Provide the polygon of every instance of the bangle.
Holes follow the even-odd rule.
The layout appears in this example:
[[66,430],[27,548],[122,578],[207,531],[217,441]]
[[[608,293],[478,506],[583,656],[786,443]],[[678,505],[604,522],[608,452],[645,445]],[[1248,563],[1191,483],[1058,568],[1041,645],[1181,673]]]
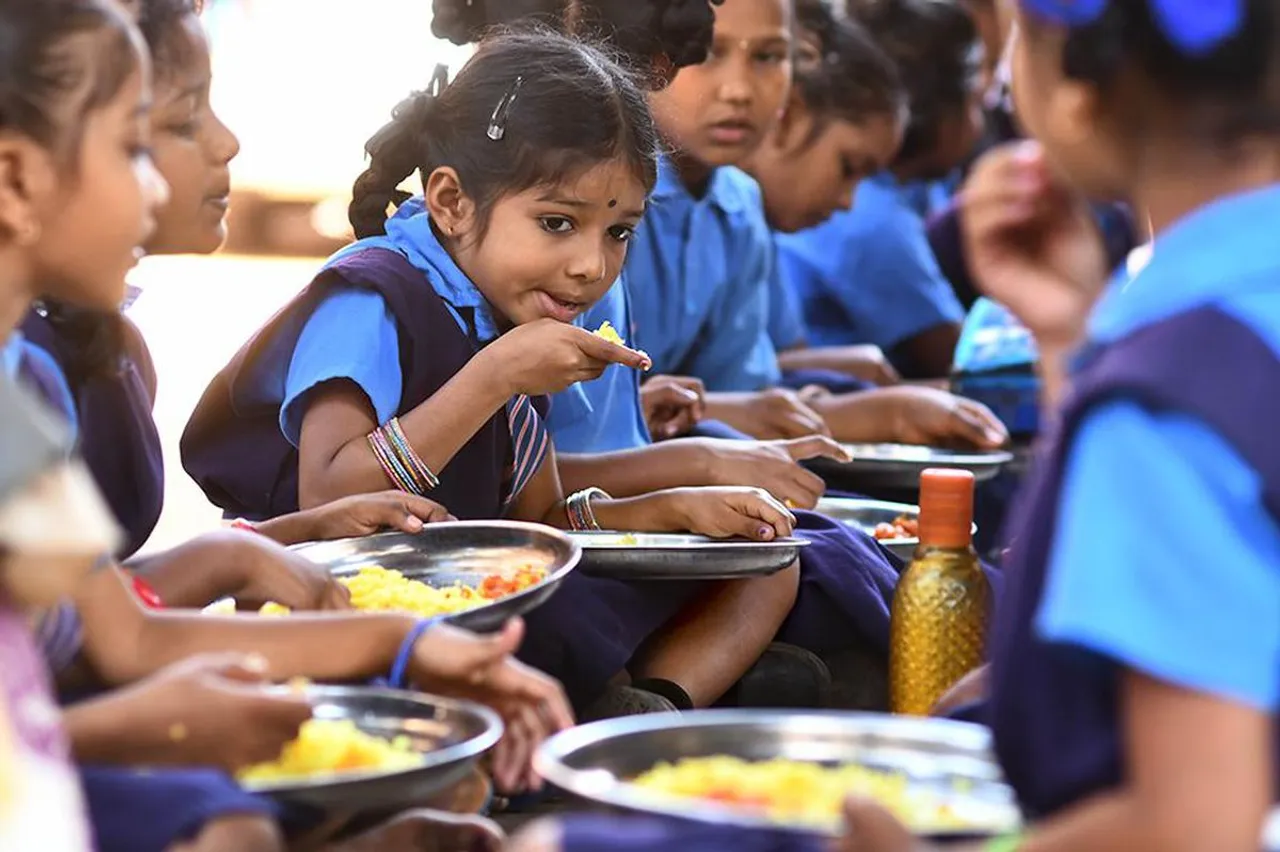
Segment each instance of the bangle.
[[439,484],[439,479],[424,461],[413,449],[399,422],[398,417],[393,417],[384,427],[384,432],[389,439],[393,450],[403,465],[407,468],[417,484],[424,492],[436,488]]
[[1005,835],[988,841],[983,848],[983,852],[1016,852],[1021,847],[1024,837],[1021,833],[1017,834]]
[[393,417],[388,423],[377,428],[365,437],[377,461],[387,477],[398,490],[422,496],[439,485],[439,479],[413,449],[399,424],[398,418]]
[[576,531],[597,531],[601,529],[594,515],[591,505],[591,500],[595,498],[612,499],[609,494],[599,488],[592,487],[577,492],[569,496],[566,501],[566,513],[571,530]]
[[228,524],[229,528],[246,532],[256,533],[260,532],[254,524],[244,519],[238,518],[233,520]]
[[134,593],[144,605],[147,609],[163,609],[164,605],[162,600],[154,588],[140,576],[133,574],[131,580]]
[[394,689],[404,688],[406,670],[414,648],[423,634],[439,620],[438,618],[425,618],[418,621],[406,636],[401,644],[390,673],[389,686]]

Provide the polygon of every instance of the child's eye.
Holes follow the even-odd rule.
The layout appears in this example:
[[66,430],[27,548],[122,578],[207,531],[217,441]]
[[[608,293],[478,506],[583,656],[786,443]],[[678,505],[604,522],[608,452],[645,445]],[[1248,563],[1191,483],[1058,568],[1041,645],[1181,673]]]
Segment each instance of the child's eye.
[[566,217],[560,216],[543,216],[539,218],[539,222],[542,228],[549,233],[560,234],[565,234],[573,231],[573,224],[571,220]]
[[128,152],[130,159],[136,161],[146,159],[151,159],[153,154],[152,148],[148,145],[137,143],[133,143],[128,146]]
[[776,50],[763,51],[759,52],[755,55],[755,61],[765,64],[774,65],[780,64],[786,61],[790,55],[788,51]]
[[197,135],[200,125],[199,121],[193,117],[189,119],[175,122],[165,126],[164,130],[168,133],[182,138],[189,139],[193,138]]
[[622,243],[628,242],[634,234],[634,226],[616,226],[609,229],[609,235],[616,241]]

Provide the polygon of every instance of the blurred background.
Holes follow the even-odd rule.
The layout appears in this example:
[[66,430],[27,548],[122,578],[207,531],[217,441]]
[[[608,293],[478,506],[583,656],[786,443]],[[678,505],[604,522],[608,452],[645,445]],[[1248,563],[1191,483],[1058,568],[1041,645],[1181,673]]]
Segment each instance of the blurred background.
[[388,118],[392,107],[412,90],[426,87],[438,62],[456,72],[471,51],[434,38],[430,32],[431,2],[422,0],[207,0],[204,17],[213,48],[214,107],[241,140],[242,152],[232,166],[233,188],[227,248],[214,257],[165,257],[145,259],[129,281],[143,290],[129,312],[151,346],[160,378],[156,415],[165,446],[167,474],[165,513],[146,550],[168,546],[217,525],[220,516],[180,468],[177,440],[207,382],[254,330],[309,281],[321,259],[350,238],[345,214],[351,183],[364,167],[363,144]]

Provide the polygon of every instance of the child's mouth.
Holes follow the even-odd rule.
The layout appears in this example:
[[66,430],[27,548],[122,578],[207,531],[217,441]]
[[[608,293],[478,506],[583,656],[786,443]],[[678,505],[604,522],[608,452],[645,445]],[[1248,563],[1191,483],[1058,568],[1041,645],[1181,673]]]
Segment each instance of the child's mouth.
[[753,128],[748,122],[737,120],[730,120],[711,125],[708,131],[710,138],[714,143],[722,145],[743,145],[753,132]]
[[586,303],[562,299],[543,291],[537,291],[542,303],[542,312],[546,317],[563,322],[570,322],[587,308]]

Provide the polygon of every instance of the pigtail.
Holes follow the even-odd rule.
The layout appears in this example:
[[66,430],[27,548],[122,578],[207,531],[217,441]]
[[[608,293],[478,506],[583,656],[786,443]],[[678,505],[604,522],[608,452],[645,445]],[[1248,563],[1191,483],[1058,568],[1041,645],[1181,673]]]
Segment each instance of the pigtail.
[[447,83],[447,71],[442,64],[437,69],[428,90],[413,93],[392,110],[392,119],[367,142],[365,148],[371,164],[354,182],[348,216],[357,239],[384,234],[388,209],[397,207],[412,195],[399,189],[400,184],[418,170],[425,157],[428,126],[437,100]]
[[37,304],[36,309],[50,324],[58,341],[56,355],[69,384],[77,389],[94,378],[115,376],[119,373],[125,350],[124,320],[118,311],[107,312],[78,308],[50,300]]
[[431,28],[434,35],[458,45],[465,45],[478,40],[489,25],[486,0],[433,0],[432,6],[433,14]]

